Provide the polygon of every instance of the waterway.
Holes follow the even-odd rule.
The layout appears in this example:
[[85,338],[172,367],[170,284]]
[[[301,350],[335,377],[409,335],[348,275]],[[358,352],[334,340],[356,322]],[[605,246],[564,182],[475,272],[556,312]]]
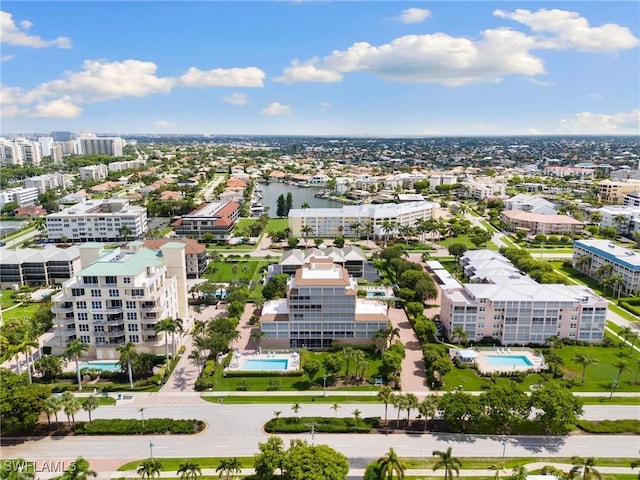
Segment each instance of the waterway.
[[293,208],[300,208],[303,203],[307,202],[310,207],[316,208],[339,207],[343,206],[343,203],[331,200],[314,197],[314,194],[324,189],[316,187],[303,188],[280,182],[271,182],[268,184],[256,184],[262,191],[262,203],[264,207],[269,207],[269,216],[275,216],[277,211],[277,199],[282,194],[286,195],[291,192],[293,200]]

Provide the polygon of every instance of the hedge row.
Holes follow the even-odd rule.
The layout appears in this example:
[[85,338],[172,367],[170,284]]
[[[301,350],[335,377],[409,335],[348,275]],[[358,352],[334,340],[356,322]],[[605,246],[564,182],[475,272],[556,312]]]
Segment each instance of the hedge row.
[[620,302],[619,305],[626,310],[636,315],[640,316],[640,308],[637,307],[628,302]]
[[622,420],[607,420],[597,421],[579,420],[577,423],[577,427],[589,433],[598,434],[633,434],[640,435],[640,420],[630,419],[626,419]]
[[272,419],[265,424],[265,430],[269,433],[307,433],[311,430],[311,425],[315,423],[314,430],[318,433],[368,433],[380,423],[380,417],[369,417],[356,420],[352,418],[312,417],[284,417]]
[[169,418],[150,418],[143,421],[136,419],[97,419],[92,422],[77,422],[75,432],[76,434],[99,435],[119,435],[142,434],[163,434],[167,433],[176,434],[192,434],[197,433],[203,430],[206,424],[202,421],[193,419],[187,420],[176,420]]

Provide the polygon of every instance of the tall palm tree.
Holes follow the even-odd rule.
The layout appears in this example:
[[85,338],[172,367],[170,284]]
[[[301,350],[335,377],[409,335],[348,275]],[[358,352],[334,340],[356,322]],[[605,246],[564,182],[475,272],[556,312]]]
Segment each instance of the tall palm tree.
[[126,365],[127,370],[131,389],[134,389],[133,378],[132,365],[132,361],[136,359],[138,355],[134,342],[129,342],[116,348],[116,351],[118,351],[120,355],[119,362],[121,368]]
[[30,359],[32,351],[32,348],[38,348],[40,343],[29,334],[25,334],[19,344],[19,350],[25,355],[27,366],[28,378],[30,385],[32,382],[32,371]]
[[405,401],[404,408],[406,409],[407,413],[406,426],[408,427],[409,426],[411,410],[417,408],[419,404],[419,402],[416,396],[412,393],[407,393],[405,396]]
[[528,472],[526,468],[522,465],[516,465],[512,470],[512,474],[510,478],[510,479],[515,480],[527,480]]
[[585,254],[580,256],[576,259],[575,266],[577,269],[586,273],[590,272],[590,267],[592,262],[592,258],[588,255]]
[[192,462],[186,461],[188,462],[181,463],[176,473],[179,475],[182,480],[189,480],[193,479],[194,480],[203,474],[202,473],[199,464]]
[[619,385],[620,380],[622,373],[629,370],[629,364],[626,360],[621,360],[611,365],[613,365],[617,370],[617,375],[615,383],[617,385]]
[[301,229],[301,231],[304,241],[305,247],[308,247],[308,242],[307,242],[309,235],[313,233],[313,228],[308,225],[304,225]]
[[496,464],[493,464],[487,468],[490,470],[494,470],[496,472],[494,476],[494,480],[499,480],[501,471],[504,471],[504,463],[500,463]]
[[261,341],[266,335],[261,329],[262,328],[256,328],[251,332],[250,337],[255,342],[256,346],[256,350],[259,350]]
[[390,386],[384,386],[378,391],[377,398],[383,402],[385,407],[385,415],[384,422],[387,426],[388,410],[388,406],[393,400],[395,396]]
[[626,340],[631,343],[630,344],[630,349],[628,355],[628,356],[632,356],[636,341],[640,338],[638,334],[634,331],[633,331],[627,336]]
[[147,459],[142,461],[140,465],[137,468],[137,473],[141,478],[145,478],[149,479],[159,477],[160,473],[163,469],[163,465],[158,460],[152,459]]
[[55,415],[56,424],[58,424],[58,419],[57,414],[61,407],[61,403],[59,397],[51,396],[45,400],[43,406],[43,410],[47,417],[48,423],[50,426],[50,415]]
[[455,471],[456,477],[459,476],[459,471],[462,466],[460,460],[452,456],[452,447],[448,447],[446,451],[442,451],[434,450],[432,453],[433,456],[437,456],[438,458],[433,466],[433,471],[437,471],[440,467],[444,469],[444,480],[451,480],[455,477],[453,475]]
[[404,478],[404,473],[406,468],[392,447],[386,455],[378,459],[378,463],[380,466],[380,479],[392,480],[394,478],[401,480]]
[[340,405],[336,402],[334,402],[330,408],[333,410],[334,410],[334,416],[338,417],[337,416],[337,412],[340,407]]
[[144,412],[145,408],[144,407],[140,407],[138,410],[139,414],[140,412],[141,414],[142,430],[144,434],[145,428],[145,423]]
[[424,419],[423,426],[423,431],[426,431],[428,419],[433,417],[437,410],[437,399],[434,395],[430,395],[425,397],[421,403],[417,407],[420,414]]
[[220,465],[216,468],[216,472],[219,472],[219,476],[221,477],[224,475],[226,480],[230,480],[235,474],[240,474],[242,465],[239,459],[235,457],[231,458],[224,458],[220,460]]
[[168,317],[160,320],[154,327],[155,333],[164,333],[165,347],[165,352],[166,362],[168,366],[169,364],[168,334],[175,333],[177,327],[174,319]]
[[90,477],[97,477],[97,472],[90,469],[90,465],[88,461],[82,457],[78,457],[61,476],[58,477],[54,480],[86,480]]
[[581,472],[582,480],[589,480],[595,478],[599,480],[602,480],[602,475],[594,468],[597,460],[593,457],[582,458],[578,456],[574,456],[571,458],[571,462],[575,467],[570,471],[574,474],[578,474]]
[[79,390],[82,391],[82,386],[81,375],[79,365],[79,358],[88,350],[89,346],[78,339],[75,339],[68,342],[67,346],[64,352],[64,357],[75,360],[77,377],[78,382]]
[[355,409],[352,413],[352,414],[354,417],[354,425],[357,424],[358,420],[359,420],[363,417],[361,417],[362,413],[359,409]]
[[298,403],[294,403],[291,408],[296,416],[296,419],[299,420],[299,416],[298,415],[301,408],[300,404]]
[[452,332],[452,336],[453,338],[457,338],[457,344],[459,347],[461,343],[466,343],[467,339],[467,335],[465,329],[461,326],[459,325],[454,328]]
[[86,397],[82,400],[81,405],[82,409],[88,412],[89,418],[89,422],[92,423],[92,421],[91,412],[99,407],[99,403],[97,398],[95,396],[91,395],[92,396]]
[[81,409],[81,405],[78,399],[70,392],[64,392],[61,397],[62,407],[64,412],[68,419],[68,423],[72,423],[75,429],[75,414]]
[[354,348],[350,346],[347,346],[342,349],[341,353],[345,361],[345,377],[348,377],[350,368],[351,359],[352,359],[355,352]]
[[588,365],[598,364],[597,360],[585,353],[578,353],[572,358],[575,362],[582,366],[582,382],[583,386],[585,382],[586,369]]

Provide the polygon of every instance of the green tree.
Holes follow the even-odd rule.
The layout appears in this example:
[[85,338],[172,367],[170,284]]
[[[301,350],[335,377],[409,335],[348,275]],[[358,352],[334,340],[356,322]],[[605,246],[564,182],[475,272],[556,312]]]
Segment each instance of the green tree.
[[291,192],[288,192],[286,198],[286,212],[284,216],[288,216],[289,212],[293,207],[293,197]]
[[510,477],[511,480],[527,480],[528,476],[528,472],[526,468],[522,465],[518,465],[512,468],[512,474]]
[[453,480],[455,471],[456,477],[459,476],[459,471],[462,466],[462,464],[460,460],[452,455],[452,447],[448,447],[446,451],[433,450],[432,455],[438,457],[433,467],[433,471],[436,471],[440,469],[444,469],[444,480]]
[[89,462],[82,457],[77,457],[69,466],[61,476],[55,478],[55,480],[86,480],[91,477],[97,477],[97,472],[91,470]]
[[465,343],[466,344],[467,339],[467,335],[465,330],[463,326],[458,325],[453,329],[452,333],[452,337],[457,339],[457,344],[459,347],[461,343]]
[[377,396],[379,400],[383,402],[385,407],[385,411],[384,424],[387,425],[388,421],[388,406],[392,401],[394,397],[393,390],[388,386],[383,386],[378,392]]
[[472,419],[476,418],[480,415],[481,411],[479,398],[471,395],[459,389],[453,391],[445,393],[439,400],[439,409],[442,413],[446,423],[453,427],[456,427],[462,431],[466,431],[467,424]]
[[135,361],[138,355],[134,342],[129,342],[116,348],[116,351],[119,352],[119,359],[118,364],[123,371],[125,367],[128,374],[131,390],[134,388],[133,379],[133,375],[132,362]]
[[41,376],[42,380],[46,382],[51,381],[62,376],[65,362],[63,357],[50,355],[44,355],[34,361],[34,370]]
[[188,461],[180,464],[176,473],[179,475],[182,480],[194,480],[203,474],[202,473],[199,464],[192,462]]
[[17,459],[7,462],[0,462],[0,479],[5,480],[33,480],[36,478],[33,469],[33,464],[23,459]]
[[286,200],[284,194],[281,194],[277,199],[277,206],[276,215],[279,217],[286,217],[288,212],[287,213]]
[[313,359],[306,359],[302,365],[302,369],[309,379],[309,381],[313,381],[313,380],[316,375],[320,370],[321,366],[320,361],[312,358]]
[[629,363],[623,359],[612,364],[617,370],[617,374],[615,382],[616,385],[619,385],[620,379],[623,372],[629,371]]
[[334,402],[330,408],[333,410],[334,410],[334,416],[337,417],[337,412],[340,407],[340,405],[338,403]]
[[29,386],[27,379],[23,376],[12,372],[7,369],[0,368],[0,424],[3,434],[12,432],[32,430],[44,408],[45,403],[51,395],[51,390],[50,386],[34,384]]
[[586,370],[589,365],[598,364],[597,360],[585,353],[578,353],[572,358],[576,363],[582,366],[582,370],[581,383],[584,385],[585,382]]
[[58,415],[57,415],[61,408],[61,402],[59,397],[50,396],[46,400],[43,406],[43,410],[47,417],[48,424],[50,424],[50,415],[55,415],[56,425],[58,425]]
[[276,436],[268,437],[267,443],[258,443],[259,452],[254,455],[254,467],[257,480],[270,480],[274,478],[274,474],[276,470],[282,467],[285,453],[284,445],[282,439]]
[[88,349],[88,345],[84,343],[79,339],[75,339],[69,341],[66,348],[64,352],[64,356],[69,359],[74,359],[76,366],[76,371],[79,389],[82,392],[82,386],[81,375],[79,365],[79,359]]
[[377,462],[380,467],[380,480],[385,479],[392,480],[394,477],[400,480],[404,478],[404,474],[406,467],[404,463],[400,459],[392,447],[386,455],[378,459]]
[[293,411],[296,417],[296,420],[299,421],[299,412],[301,408],[301,405],[297,402],[293,404],[291,408]]
[[532,393],[530,397],[531,406],[537,410],[536,420],[541,424],[544,425],[547,432],[556,434],[565,432],[568,425],[574,425],[583,411],[582,405],[582,401],[557,381],[551,381],[544,384]]
[[467,250],[467,248],[465,244],[461,243],[453,243],[449,245],[448,250],[449,254],[453,256],[457,259],[459,259],[464,255]]
[[481,403],[487,416],[498,429],[500,433],[506,433],[510,432],[512,427],[527,419],[530,413],[530,404],[529,399],[513,382],[508,384],[493,384],[480,398]]
[[164,333],[165,353],[167,367],[169,364],[169,358],[168,337],[169,333],[174,334],[178,327],[178,323],[172,318],[168,317],[160,320],[154,327],[155,333]]
[[68,423],[72,423],[75,429],[75,415],[81,408],[81,402],[70,392],[67,391],[62,394],[61,398],[62,406],[64,412],[68,419]]
[[500,473],[504,471],[504,463],[498,463],[496,464],[492,464],[492,465],[488,467],[488,469],[496,472],[494,476],[494,480],[499,480],[500,476]]
[[582,480],[589,480],[594,479],[602,480],[602,475],[595,468],[596,461],[594,457],[590,457],[584,458],[578,456],[574,456],[571,458],[571,462],[574,466],[571,471],[571,475],[577,475],[581,476]]
[[83,398],[81,403],[82,409],[88,412],[89,422],[92,423],[92,419],[91,412],[99,407],[99,400],[94,396],[93,395]]
[[311,479],[334,480],[345,480],[349,471],[349,467],[347,459],[343,454],[333,449],[326,445],[309,445],[305,442],[300,440],[293,440],[289,449],[283,459],[282,468],[285,473],[284,478],[294,480]]
[[157,460],[153,459],[147,459],[142,461],[140,465],[137,468],[137,473],[141,478],[145,478],[149,479],[159,477],[163,467],[162,463]]
[[423,419],[423,431],[426,431],[429,418],[433,418],[433,417],[437,411],[438,401],[437,397],[433,395],[427,395],[423,400],[418,406],[418,410]]
[[333,377],[340,372],[341,368],[342,368],[343,362],[339,355],[334,353],[335,354],[330,354],[324,357],[322,361],[325,371],[330,377]]
[[240,473],[242,465],[239,459],[235,457],[230,458],[225,458],[221,459],[219,465],[216,469],[216,473],[218,471],[221,478],[224,474],[226,480],[230,480],[234,476]]

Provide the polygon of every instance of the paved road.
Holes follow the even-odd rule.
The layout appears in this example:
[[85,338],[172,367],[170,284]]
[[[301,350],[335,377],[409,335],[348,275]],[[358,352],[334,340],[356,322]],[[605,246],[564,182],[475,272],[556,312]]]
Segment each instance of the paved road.
[[[173,404],[166,399],[157,405],[147,403],[144,408],[144,417],[198,418],[207,421],[209,427],[200,435],[175,437],[166,435],[113,437],[65,437],[43,438],[10,445],[3,440],[2,456],[6,458],[26,458],[35,460],[68,458],[82,455],[89,459],[105,459],[132,460],[149,457],[149,440],[154,443],[154,456],[163,457],[228,456],[249,456],[256,452],[257,444],[268,438],[260,426],[278,410],[285,416],[293,416],[290,405],[231,405],[207,403],[195,397],[189,398],[189,404]],[[401,456],[413,457],[428,456],[432,450],[452,446],[457,456],[498,456],[502,453],[501,437],[441,434],[409,434],[399,433],[387,435],[356,435],[316,434],[314,442],[328,444],[351,458],[378,458],[393,446]],[[600,457],[635,457],[638,453],[638,438],[622,435],[607,435],[601,436],[577,435],[569,437],[509,437],[505,453],[509,456],[590,456],[597,451]],[[587,418],[637,418],[637,407],[613,406],[589,406],[585,408]],[[108,407],[101,407],[92,413],[94,418],[140,418],[140,405],[136,402]],[[383,404],[345,404],[338,414],[347,418],[355,408],[361,410],[363,416],[383,416]],[[333,412],[328,404],[304,404],[300,412],[302,416],[331,416]],[[311,434],[283,435],[286,444],[293,437],[312,441]],[[76,420],[87,420],[86,413],[80,411]],[[395,411],[390,408],[390,417],[395,417]]]

